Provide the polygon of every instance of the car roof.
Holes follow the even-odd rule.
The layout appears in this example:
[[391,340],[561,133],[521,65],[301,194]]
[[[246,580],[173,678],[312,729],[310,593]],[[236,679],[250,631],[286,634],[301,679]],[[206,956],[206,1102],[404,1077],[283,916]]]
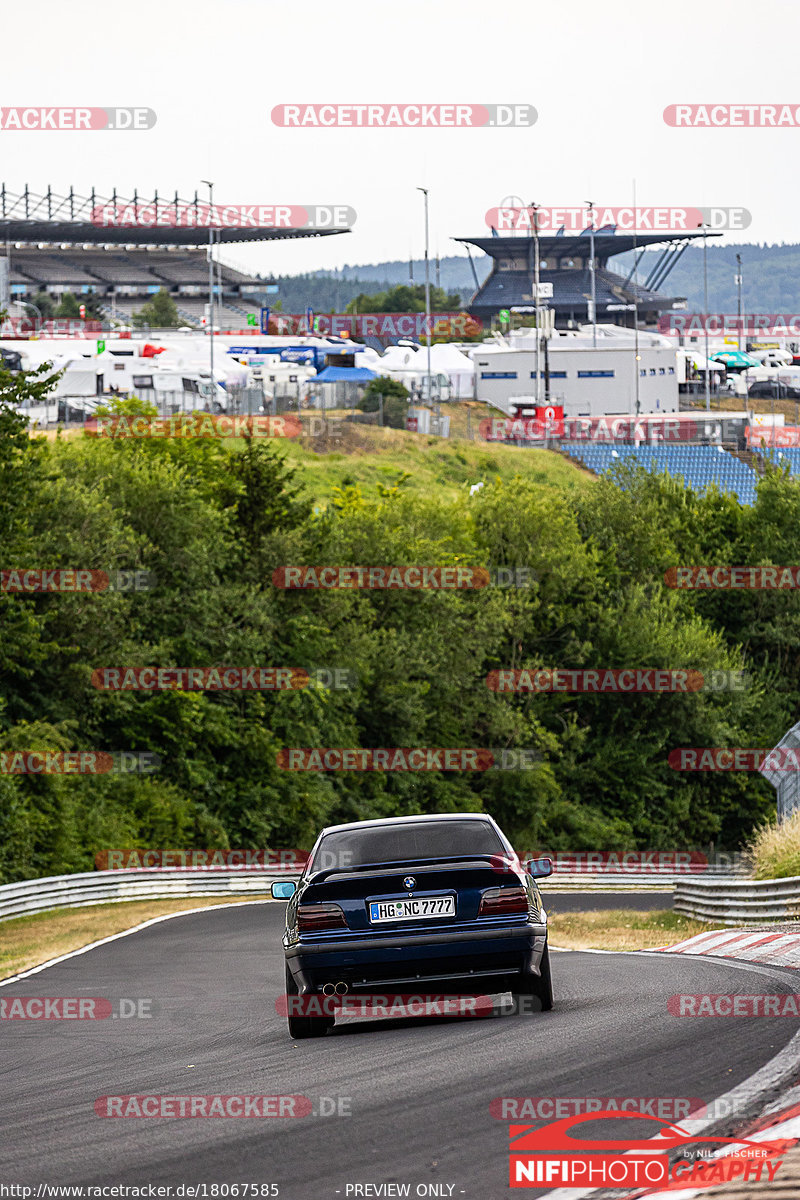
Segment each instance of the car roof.
[[497,824],[491,816],[485,813],[463,812],[464,813],[424,814],[401,817],[390,817],[335,825],[324,828],[319,835],[321,837],[333,832],[383,826],[403,825],[407,824],[462,820],[466,819],[484,822],[489,824],[499,831]]

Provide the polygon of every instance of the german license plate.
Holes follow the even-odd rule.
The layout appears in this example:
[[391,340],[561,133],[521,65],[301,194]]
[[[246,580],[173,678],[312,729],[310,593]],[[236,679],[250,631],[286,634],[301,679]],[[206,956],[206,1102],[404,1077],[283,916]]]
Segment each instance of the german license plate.
[[369,909],[370,920],[373,924],[400,921],[455,916],[455,897],[451,895],[379,902],[370,902]]

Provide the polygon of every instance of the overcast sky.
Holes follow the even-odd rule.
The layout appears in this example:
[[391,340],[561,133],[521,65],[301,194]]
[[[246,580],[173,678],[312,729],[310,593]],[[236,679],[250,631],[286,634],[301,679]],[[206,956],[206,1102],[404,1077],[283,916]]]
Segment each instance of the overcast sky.
[[[511,194],[543,205],[630,204],[635,188],[639,205],[741,205],[753,214],[750,229],[726,241],[800,241],[797,199],[800,128],[671,129],[662,114],[673,103],[780,103],[800,106],[797,64],[800,24],[798,0],[763,0],[758,6],[738,0],[682,0],[666,5],[627,2],[487,5],[484,0],[431,0],[276,3],[272,0],[139,1],[134,5],[99,5],[82,0],[39,0],[4,10],[3,105],[138,105],[155,109],[158,122],[151,131],[2,131],[2,178],[10,190],[88,190],[192,195],[203,178],[215,181],[215,200],[251,204],[347,204],[358,212],[354,232],[331,238],[224,248],[224,260],[266,272],[289,273],[422,255],[424,230],[421,185],[430,188],[431,254],[464,253],[452,236],[486,236],[485,212]],[[530,129],[285,129],[271,123],[273,105],[303,103],[532,103],[539,119]]]

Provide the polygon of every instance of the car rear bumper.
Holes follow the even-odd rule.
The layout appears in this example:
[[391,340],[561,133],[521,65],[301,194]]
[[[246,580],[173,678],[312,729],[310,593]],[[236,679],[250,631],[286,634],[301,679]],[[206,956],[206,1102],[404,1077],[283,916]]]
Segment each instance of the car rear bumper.
[[345,982],[351,992],[365,992],[373,988],[386,989],[393,986],[418,993],[426,983],[437,992],[458,989],[473,992],[495,992],[504,990],[522,975],[539,975],[539,965],[546,941],[547,925],[530,922],[498,929],[451,931],[444,938],[441,932],[405,935],[354,937],[333,941],[291,944],[286,949],[286,960],[300,994],[318,992],[326,982]]

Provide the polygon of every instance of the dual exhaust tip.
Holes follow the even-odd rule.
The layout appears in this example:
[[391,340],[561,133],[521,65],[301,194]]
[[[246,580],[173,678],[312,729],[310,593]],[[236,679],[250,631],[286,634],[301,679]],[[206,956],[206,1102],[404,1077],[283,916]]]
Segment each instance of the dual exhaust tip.
[[336,983],[326,982],[322,987],[322,991],[325,996],[342,995],[346,994],[349,990],[349,985],[342,981]]

